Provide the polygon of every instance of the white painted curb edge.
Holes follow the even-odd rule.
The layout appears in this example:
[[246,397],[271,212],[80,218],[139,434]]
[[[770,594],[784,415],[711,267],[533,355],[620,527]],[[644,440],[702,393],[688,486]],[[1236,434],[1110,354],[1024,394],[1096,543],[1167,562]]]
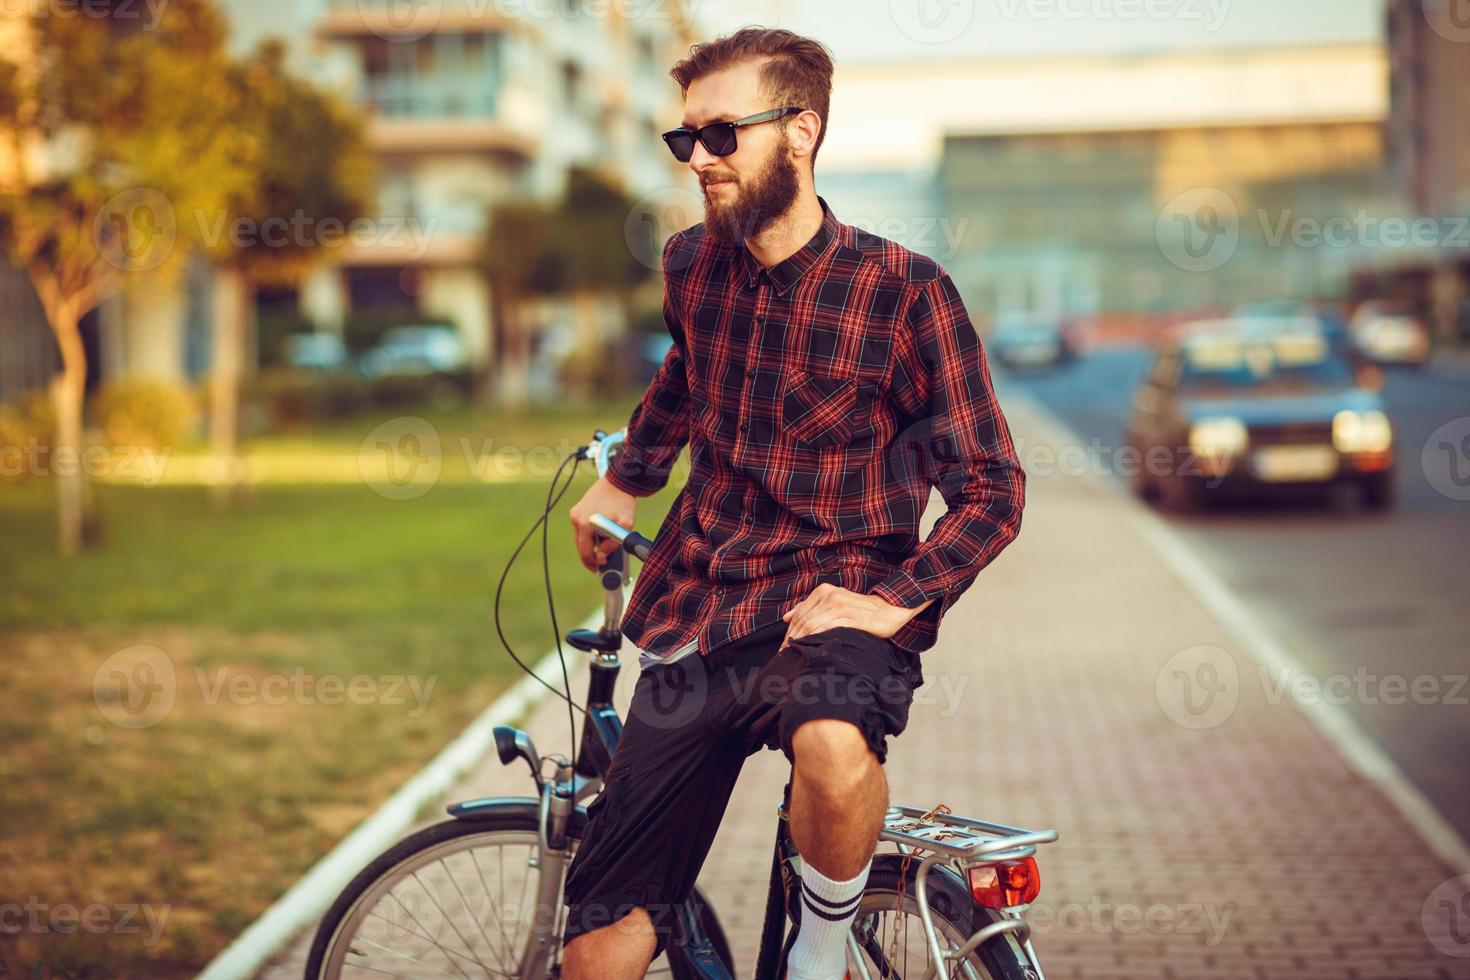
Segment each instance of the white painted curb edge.
[[[267,959],[306,926],[318,919],[359,871],[415,826],[421,807],[449,791],[457,780],[487,755],[493,746],[493,727],[513,721],[550,692],[532,676],[526,676],[497,698],[430,762],[316,864],[199,973],[200,980],[242,980],[253,976]],[[557,649],[552,649],[533,667],[536,675],[554,685],[561,684],[561,668]],[[603,613],[600,609],[580,625],[593,629],[602,623]],[[569,674],[576,665],[569,660]]]
[[[1127,502],[1127,517],[1164,563],[1262,666],[1283,676],[1296,677],[1310,673],[1271,632],[1249,606],[1199,558],[1178,532],[1119,484],[1097,474],[1084,473],[1086,482]],[[1379,789],[1435,854],[1448,863],[1457,874],[1470,872],[1470,846],[1456,829],[1342,706],[1325,700],[1305,701],[1298,697],[1296,685],[1287,685],[1293,700],[1311,724],[1353,770]],[[1082,444],[1083,440],[1050,409],[1025,392],[1009,388],[1005,400],[1023,403],[1055,431],[1059,441]]]

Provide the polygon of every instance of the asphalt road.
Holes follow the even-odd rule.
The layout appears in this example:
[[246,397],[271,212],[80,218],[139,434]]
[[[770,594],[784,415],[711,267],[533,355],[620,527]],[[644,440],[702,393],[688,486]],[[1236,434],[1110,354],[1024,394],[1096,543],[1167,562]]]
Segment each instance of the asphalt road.
[[[1390,370],[1385,377],[1384,397],[1397,432],[1398,504],[1389,514],[1374,514],[1356,508],[1346,494],[1277,502],[1213,503],[1201,513],[1167,518],[1222,579],[1257,610],[1312,677],[1306,683],[1323,685],[1317,696],[1342,704],[1465,838],[1470,839],[1470,611],[1470,503],[1437,491],[1422,462],[1425,442],[1444,423],[1470,416],[1470,370],[1435,366],[1421,372]],[[996,367],[998,384],[1020,386],[1050,409],[1086,441],[1097,439],[1105,453],[1120,445],[1134,386],[1146,366],[1147,352],[1135,349],[1094,351],[1070,367],[1043,374],[1006,373]],[[1279,687],[1278,677],[1256,673],[1251,681]],[[1442,485],[1450,460],[1434,479]],[[1470,458],[1457,461],[1470,470]]]

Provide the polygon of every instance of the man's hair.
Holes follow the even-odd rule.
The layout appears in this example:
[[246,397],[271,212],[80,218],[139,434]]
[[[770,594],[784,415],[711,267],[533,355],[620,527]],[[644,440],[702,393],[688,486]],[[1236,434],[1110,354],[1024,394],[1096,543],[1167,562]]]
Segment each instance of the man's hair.
[[[702,76],[754,60],[763,61],[758,74],[760,95],[772,108],[794,106],[816,112],[822,121],[812,154],[812,165],[826,135],[833,69],[831,52],[820,42],[783,29],[746,27],[732,34],[692,46],[688,57],[675,64],[670,72],[686,97],[691,83]],[[784,135],[790,116],[777,122]]]

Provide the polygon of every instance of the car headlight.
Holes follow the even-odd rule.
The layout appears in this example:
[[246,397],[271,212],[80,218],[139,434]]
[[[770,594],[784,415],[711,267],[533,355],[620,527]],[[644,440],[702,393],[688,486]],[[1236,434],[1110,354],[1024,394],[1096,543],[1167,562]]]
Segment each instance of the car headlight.
[[1390,448],[1392,441],[1391,427],[1385,414],[1377,410],[1362,412],[1343,410],[1335,414],[1332,425],[1333,444],[1338,451],[1348,453],[1383,452]]
[[1228,456],[1243,452],[1249,443],[1246,426],[1238,419],[1226,417],[1198,421],[1190,425],[1188,440],[1191,451],[1200,456]]

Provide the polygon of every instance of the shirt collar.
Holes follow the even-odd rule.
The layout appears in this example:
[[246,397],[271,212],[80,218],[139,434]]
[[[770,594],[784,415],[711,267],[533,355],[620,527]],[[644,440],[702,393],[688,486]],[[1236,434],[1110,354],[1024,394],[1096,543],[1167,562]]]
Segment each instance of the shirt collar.
[[[788,258],[765,270],[778,295],[783,295],[811,268],[824,257],[832,243],[837,239],[840,223],[824,198],[818,195],[823,214],[822,223],[811,239]],[[763,267],[743,243],[740,247],[744,283],[748,289],[755,287]]]

